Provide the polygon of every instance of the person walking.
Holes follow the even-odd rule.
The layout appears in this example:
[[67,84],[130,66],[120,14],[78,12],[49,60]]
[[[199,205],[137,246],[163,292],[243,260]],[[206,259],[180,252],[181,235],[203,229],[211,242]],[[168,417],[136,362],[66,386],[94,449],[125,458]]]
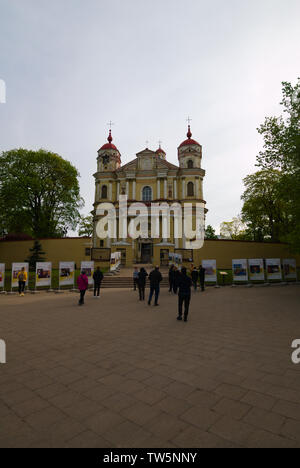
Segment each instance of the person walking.
[[103,280],[103,274],[99,267],[98,266],[96,271],[95,271],[93,275],[94,285],[94,297],[98,297],[100,296],[100,292],[101,284]]
[[191,273],[191,276],[195,292],[197,291],[197,285],[199,274],[198,276],[198,272],[196,268],[197,267],[194,267]]
[[173,292],[174,280],[175,269],[174,265],[171,265],[170,269],[169,270],[169,292],[171,293]]
[[80,293],[80,297],[78,305],[81,306],[84,304],[84,299],[86,291],[88,288],[88,278],[84,271],[82,271],[77,280],[78,290],[79,288]]
[[205,289],[205,268],[202,267],[202,265],[200,265],[199,270],[199,277],[201,289],[202,293]]
[[179,279],[179,285],[178,283],[179,288],[178,301],[178,315],[177,320],[182,321],[183,307],[184,304],[184,321],[187,322],[191,297],[191,295],[192,279],[187,275],[187,271],[185,267],[183,267],[181,271],[181,275]]
[[162,276],[159,270],[159,266],[156,266],[154,270],[150,273],[149,277],[150,283],[150,293],[148,303],[149,307],[151,304],[152,299],[154,292],[155,294],[155,306],[158,306],[158,300],[160,292],[160,284],[162,280]]
[[22,267],[21,271],[19,272],[17,276],[19,287],[19,296],[24,296],[24,293],[26,284],[28,277],[27,270],[26,272],[25,267]]
[[141,268],[139,273],[138,274],[138,281],[139,295],[139,299],[140,301],[144,301],[145,299],[145,292],[146,280],[148,276],[148,274],[144,268]]
[[178,289],[179,279],[181,274],[180,270],[176,267],[174,269],[174,275],[173,290],[174,294],[177,294]]
[[134,268],[133,277],[133,287],[134,291],[136,291],[138,286],[138,276],[139,272],[137,267]]

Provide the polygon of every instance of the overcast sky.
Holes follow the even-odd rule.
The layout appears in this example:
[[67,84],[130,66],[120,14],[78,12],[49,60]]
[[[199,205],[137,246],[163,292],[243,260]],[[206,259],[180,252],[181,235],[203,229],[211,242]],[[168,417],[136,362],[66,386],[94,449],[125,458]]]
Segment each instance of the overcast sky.
[[299,0],[109,0],[0,0],[0,79],[5,80],[7,88],[7,104],[0,104],[0,151],[21,147],[36,149],[42,147],[58,153],[73,163],[80,171],[81,194],[85,200],[85,215],[92,209],[97,151],[106,141],[109,121],[115,122],[113,129],[114,142],[121,152],[123,164],[128,162],[149,143],[149,148],[156,150],[160,139],[170,162],[177,164],[177,147],[186,138],[187,126],[186,119],[190,115],[193,136],[203,147],[203,168],[207,170],[204,185],[204,193],[209,211],[206,221],[219,231],[220,223],[238,214],[241,208],[242,179],[255,170],[255,158],[262,146],[262,141],[256,130],[266,115],[279,114],[281,94],[281,81],[295,81],[300,74],[300,4]]

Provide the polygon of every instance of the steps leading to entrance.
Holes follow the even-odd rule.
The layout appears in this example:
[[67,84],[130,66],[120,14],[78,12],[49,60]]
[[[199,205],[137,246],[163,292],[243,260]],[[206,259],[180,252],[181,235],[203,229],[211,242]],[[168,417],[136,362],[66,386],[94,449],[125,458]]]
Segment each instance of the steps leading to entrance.
[[[103,281],[102,284],[102,288],[116,288],[129,289],[133,289],[133,278],[131,277],[124,277],[118,276],[120,277],[114,276],[116,277],[105,276]],[[161,288],[165,288],[169,287],[168,278],[169,277],[164,277],[162,282],[161,283]],[[149,280],[147,280],[146,287],[149,287]]]

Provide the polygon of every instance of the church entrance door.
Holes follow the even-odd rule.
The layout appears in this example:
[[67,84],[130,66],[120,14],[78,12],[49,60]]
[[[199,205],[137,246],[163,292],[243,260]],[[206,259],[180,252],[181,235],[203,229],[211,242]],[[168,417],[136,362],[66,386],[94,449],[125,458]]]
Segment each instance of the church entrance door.
[[152,259],[152,244],[148,243],[143,243],[141,246],[141,262],[144,263],[151,263]]

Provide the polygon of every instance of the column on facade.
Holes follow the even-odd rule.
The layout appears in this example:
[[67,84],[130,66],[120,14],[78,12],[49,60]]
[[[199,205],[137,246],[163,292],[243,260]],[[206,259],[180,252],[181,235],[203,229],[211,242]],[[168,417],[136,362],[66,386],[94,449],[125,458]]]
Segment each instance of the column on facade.
[[197,176],[195,183],[195,198],[198,199],[200,198],[199,193],[199,179]]
[[133,180],[132,191],[132,199],[135,200],[136,198],[136,180]]
[[186,198],[185,193],[185,178],[182,178],[182,199],[185,199]]
[[177,179],[174,179],[174,199],[177,199]]
[[118,181],[117,184],[117,200],[119,200],[120,192],[120,181]]
[[109,199],[111,202],[112,198],[112,182],[109,182]]
[[160,180],[158,177],[157,182],[157,199],[160,199]]
[[164,198],[167,199],[167,194],[168,196],[167,191],[167,179],[164,179]]
[[128,198],[129,200],[130,198],[130,187],[128,179],[126,182],[126,194]]

